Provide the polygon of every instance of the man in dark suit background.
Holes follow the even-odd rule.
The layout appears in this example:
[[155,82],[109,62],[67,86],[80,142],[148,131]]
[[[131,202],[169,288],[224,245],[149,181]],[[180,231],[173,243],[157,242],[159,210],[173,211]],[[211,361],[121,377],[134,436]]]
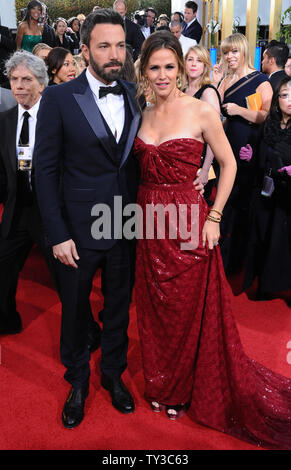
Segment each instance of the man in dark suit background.
[[274,92],[281,82],[286,76],[285,69],[285,65],[287,61],[289,53],[289,47],[284,43],[280,42],[276,40],[272,40],[267,46],[263,54],[262,70],[268,77]]
[[138,25],[130,20],[126,17],[127,9],[127,5],[125,0],[116,0],[113,5],[113,9],[119,13],[123,17],[125,25],[126,39],[126,44],[130,45],[132,52],[134,62],[138,57],[144,40],[144,37]]
[[197,40],[197,45],[200,42],[202,34],[202,28],[200,24],[197,19],[197,15],[198,5],[193,1],[188,1],[185,3],[184,14],[184,20],[186,23],[182,31],[183,36],[193,39]]
[[145,39],[147,39],[148,36],[154,32],[155,32],[155,28],[154,24],[157,14],[157,13],[153,8],[149,7],[145,10],[145,23],[142,27],[141,25],[141,31]]
[[[113,406],[123,413],[134,412],[134,402],[121,377],[127,365],[129,306],[131,296],[134,246],[122,236],[120,216],[122,211],[121,206],[115,207],[116,197],[121,198],[123,206],[136,200],[138,173],[137,163],[131,152],[141,117],[135,97],[135,85],[119,80],[126,55],[125,33],[123,19],[117,12],[107,9],[99,9],[87,16],[81,32],[82,52],[89,64],[88,68],[76,79],[63,85],[47,88],[44,92],[38,116],[37,137],[35,149],[36,185],[39,204],[47,237],[58,263],[58,279],[62,304],[61,358],[66,369],[65,378],[72,386],[61,417],[66,428],[78,427],[84,416],[85,400],[89,392],[90,356],[87,346],[87,329],[92,281],[97,269],[101,266],[102,272],[104,303],[101,342],[101,385],[110,392]],[[109,233],[105,234],[98,230],[100,203],[108,215],[100,225],[109,226]]]
[[0,19],[0,85],[5,84],[3,83],[7,82],[7,78],[5,74],[4,75],[5,62],[9,57],[15,50],[16,48],[16,44],[14,40],[11,32],[8,28],[1,25],[1,17]]
[[10,89],[2,88],[0,86],[0,112],[3,112],[7,110],[12,108],[12,107],[16,106],[17,103]]
[[[31,171],[31,159],[34,145],[37,114],[42,93],[48,82],[46,67],[43,60],[24,51],[15,53],[6,63],[6,68],[11,86],[11,91],[17,103],[14,107],[0,114],[1,143],[0,148],[0,202],[4,204],[4,208],[0,230],[0,334],[12,334],[19,333],[22,329],[21,315],[17,312],[15,298],[19,273],[34,243],[37,243],[50,265],[50,258],[45,244],[40,215],[38,210],[34,188],[33,171]],[[21,156],[24,151],[25,155]]]

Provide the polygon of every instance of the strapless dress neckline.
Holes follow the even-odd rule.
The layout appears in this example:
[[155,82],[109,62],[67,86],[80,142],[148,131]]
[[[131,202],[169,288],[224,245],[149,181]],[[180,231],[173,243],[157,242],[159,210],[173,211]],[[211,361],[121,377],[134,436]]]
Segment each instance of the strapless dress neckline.
[[194,138],[186,137],[180,138],[176,138],[168,139],[156,145],[157,144],[149,143],[145,142],[144,140],[137,136],[136,139],[140,140],[144,145],[152,146],[157,148],[165,144],[167,144],[174,141],[193,141],[204,146],[204,143]]

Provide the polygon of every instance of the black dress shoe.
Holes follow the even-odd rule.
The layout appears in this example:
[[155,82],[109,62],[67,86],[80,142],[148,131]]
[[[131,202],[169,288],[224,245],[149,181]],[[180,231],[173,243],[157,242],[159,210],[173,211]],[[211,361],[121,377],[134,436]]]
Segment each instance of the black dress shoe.
[[101,329],[98,323],[96,322],[90,322],[88,328],[88,334],[87,343],[90,353],[92,353],[99,348],[101,340]]
[[135,408],[133,399],[129,392],[125,386],[121,378],[115,379],[111,379],[106,376],[103,373],[101,379],[101,384],[103,388],[109,391],[112,399],[112,405],[119,411],[125,414],[128,414],[133,412]]
[[66,428],[71,429],[76,427],[80,424],[84,417],[84,413],[85,399],[87,398],[89,391],[89,386],[85,386],[80,388],[72,388],[65,403],[62,414],[62,418],[63,424]]
[[0,323],[0,335],[11,335],[20,333],[22,330],[22,323],[20,315],[19,315],[17,311],[16,314],[13,318],[9,318],[9,321],[1,322]]

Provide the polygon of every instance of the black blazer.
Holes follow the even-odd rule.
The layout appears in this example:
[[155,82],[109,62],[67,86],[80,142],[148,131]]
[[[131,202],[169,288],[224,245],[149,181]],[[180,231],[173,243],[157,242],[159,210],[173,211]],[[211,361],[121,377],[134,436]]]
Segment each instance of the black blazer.
[[17,192],[17,166],[16,143],[16,139],[18,116],[18,105],[17,105],[7,111],[0,113],[0,126],[2,135],[1,135],[0,158],[0,200],[4,205],[1,228],[1,234],[2,238],[7,238],[10,232],[15,211]]
[[136,90],[135,85],[121,80],[120,83],[127,97],[131,114],[130,130],[121,160],[118,162],[113,154],[109,136],[102,117],[90,88],[84,71],[80,76],[70,82],[56,86],[47,87],[43,94],[38,115],[34,156],[35,180],[38,201],[49,245],[54,245],[72,238],[80,246],[91,249],[107,249],[113,246],[115,242],[113,238],[107,239],[95,240],[90,233],[95,218],[90,214],[95,204],[106,204],[114,215],[114,196],[122,196],[123,203],[135,202],[138,182],[138,164],[132,153],[133,143],[140,124],[141,114],[135,98]]
[[282,70],[275,72],[269,79],[274,92],[276,91],[277,87],[279,87],[282,80],[282,79],[287,77],[287,75],[283,69]]
[[182,34],[186,37],[188,37],[197,41],[197,45],[200,42],[202,34],[202,28],[198,20],[195,20],[188,28],[186,24],[185,28],[182,30]]
[[74,42],[72,38],[69,35],[65,34],[64,33],[63,40],[63,44],[60,40],[58,36],[56,36],[56,46],[54,47],[62,47],[66,49],[72,53],[73,55],[74,51]]
[[134,61],[138,58],[143,43],[145,39],[143,35],[139,26],[127,18],[124,19],[125,24],[126,38],[126,44],[130,45],[132,49],[132,53]]
[[53,48],[56,47],[56,37],[54,29],[52,27],[45,23],[44,25],[42,37],[42,42],[48,45]]

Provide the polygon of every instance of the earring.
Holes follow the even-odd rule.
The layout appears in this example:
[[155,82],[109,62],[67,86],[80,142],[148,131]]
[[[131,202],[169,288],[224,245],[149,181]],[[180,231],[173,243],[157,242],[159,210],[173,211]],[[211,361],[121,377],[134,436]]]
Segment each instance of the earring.
[[180,89],[182,86],[182,79],[181,74],[177,76],[176,83],[178,89]]

